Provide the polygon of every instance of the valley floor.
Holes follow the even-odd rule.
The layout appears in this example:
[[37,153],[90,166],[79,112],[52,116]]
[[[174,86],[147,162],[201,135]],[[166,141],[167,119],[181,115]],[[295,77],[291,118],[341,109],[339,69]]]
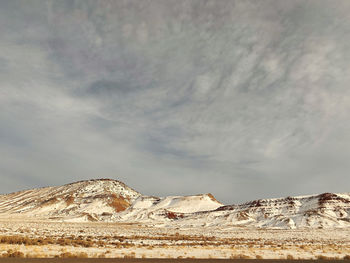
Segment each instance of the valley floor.
[[82,257],[105,258],[199,258],[247,259],[350,259],[350,229],[310,229],[288,230],[269,229],[205,227],[197,228],[169,228],[154,227],[137,224],[92,222],[88,223],[78,223],[58,222],[10,217],[12,218],[0,218],[0,257]]
[[[0,258],[0,263],[52,263],[90,263],[128,263],[315,263],[319,262],[326,263],[334,263],[334,260],[283,260],[251,259],[190,259],[109,259],[106,258],[102,259],[81,259],[77,258],[69,259],[53,258],[49,259],[39,258],[35,258],[30,259],[24,258]],[[342,260],[341,263],[349,263],[350,261],[346,260]]]

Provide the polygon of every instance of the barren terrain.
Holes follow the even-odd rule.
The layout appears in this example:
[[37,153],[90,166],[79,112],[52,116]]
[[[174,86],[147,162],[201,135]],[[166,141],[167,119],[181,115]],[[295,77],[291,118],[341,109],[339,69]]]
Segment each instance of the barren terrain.
[[[113,259],[109,258],[99,259],[64,258],[65,259],[59,258],[44,259],[36,258],[26,259],[18,258],[0,258],[0,263],[21,263],[25,262],[30,263],[45,263],[49,262],[58,263],[84,263],[88,262],[95,263],[95,262],[100,263],[234,263],[297,263],[314,263],[318,261],[312,260],[277,260],[255,259],[129,259],[131,258],[123,259]],[[326,263],[333,263],[335,260],[320,260],[318,262]],[[349,260],[342,260],[341,263],[346,263],[350,262]]]
[[141,224],[90,222],[85,223],[57,222],[19,217],[0,218],[0,252],[2,257],[70,257],[117,258],[193,258],[242,259],[337,259],[350,258],[350,229],[297,229],[286,230],[276,229],[262,229],[242,227],[223,228],[217,227],[187,228],[167,227],[168,228],[152,227]]
[[4,195],[0,195],[0,258],[133,258],[212,259],[350,259],[350,195],[326,193],[317,195],[256,200],[239,205],[224,205],[209,194],[160,197],[143,195],[119,181],[107,179],[97,179],[77,182],[60,186],[32,189]]

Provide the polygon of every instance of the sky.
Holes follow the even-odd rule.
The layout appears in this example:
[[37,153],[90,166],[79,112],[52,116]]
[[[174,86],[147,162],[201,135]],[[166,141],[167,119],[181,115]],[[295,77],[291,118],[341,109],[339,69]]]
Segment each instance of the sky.
[[0,193],[7,193],[29,188],[63,184],[93,178],[110,178],[120,180],[143,194],[160,196],[211,193],[226,205],[255,199],[332,192],[350,192],[350,0],[265,0],[261,1],[237,0],[141,0],[59,0],[2,0],[0,7]]

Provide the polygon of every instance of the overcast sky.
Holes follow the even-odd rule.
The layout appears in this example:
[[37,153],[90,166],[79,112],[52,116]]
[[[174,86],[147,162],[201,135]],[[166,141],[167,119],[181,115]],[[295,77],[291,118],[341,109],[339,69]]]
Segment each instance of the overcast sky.
[[0,8],[0,192],[5,193],[39,186],[58,185],[91,178],[111,178],[120,180],[144,194],[158,196],[193,194],[211,192],[221,201],[228,204],[261,198],[329,192],[350,192],[350,1],[292,0],[234,1],[130,0],[34,1],[1,0]]

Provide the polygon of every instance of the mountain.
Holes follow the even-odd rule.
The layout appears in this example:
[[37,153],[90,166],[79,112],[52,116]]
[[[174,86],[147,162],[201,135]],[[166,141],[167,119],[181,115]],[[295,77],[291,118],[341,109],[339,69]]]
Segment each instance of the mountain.
[[350,227],[350,194],[342,194],[324,193],[319,195],[315,195],[269,199],[262,199],[249,202],[239,205],[222,206],[213,211],[194,214],[184,217],[182,224],[186,224],[184,221],[193,222],[197,225],[216,226],[243,226],[248,227],[271,228],[293,229],[298,228],[335,228]]
[[277,228],[284,229],[307,228],[333,228],[350,227],[350,194],[341,194],[323,193],[325,194],[294,197],[290,197],[273,199],[262,199],[249,202],[239,205],[222,205],[210,195],[204,195],[185,197],[172,197],[160,198],[140,196],[129,208],[119,214],[118,221],[130,221],[145,222],[159,226],[176,227],[198,227],[200,226],[239,227]]
[[212,211],[224,205],[219,202],[210,194],[200,194],[202,195],[184,196],[171,196],[162,198],[149,196],[141,196],[125,211],[119,214],[118,219],[120,221],[140,221],[159,224],[163,221],[171,221],[184,218],[186,215],[190,215],[202,212]]
[[218,201],[210,194],[204,194],[188,196],[170,196],[166,197],[144,196],[119,181],[107,179],[87,180],[56,187],[48,187],[23,191],[5,195],[0,195],[0,215],[4,217],[9,216],[37,217],[62,221],[77,221],[138,222],[156,226],[175,227],[201,227],[199,226],[278,228],[284,229],[305,228],[335,228],[350,227],[350,194],[339,194],[327,193],[316,195],[257,200],[238,205],[224,205]]
[[72,221],[93,221],[102,220],[124,210],[130,206],[141,194],[127,186],[123,183],[115,180],[105,179],[81,181],[61,186],[40,188],[22,191],[0,196],[0,214],[20,214],[26,216],[31,216],[48,218],[53,219],[62,219]]

